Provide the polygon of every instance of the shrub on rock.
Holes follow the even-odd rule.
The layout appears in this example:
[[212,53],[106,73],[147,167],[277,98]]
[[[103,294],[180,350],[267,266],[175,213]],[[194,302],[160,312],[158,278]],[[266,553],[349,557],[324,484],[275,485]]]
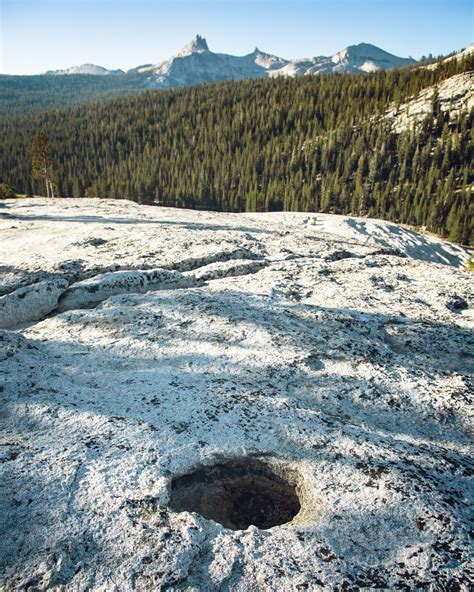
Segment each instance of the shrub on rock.
[[6,199],[17,198],[16,194],[12,188],[6,183],[0,183],[0,199]]

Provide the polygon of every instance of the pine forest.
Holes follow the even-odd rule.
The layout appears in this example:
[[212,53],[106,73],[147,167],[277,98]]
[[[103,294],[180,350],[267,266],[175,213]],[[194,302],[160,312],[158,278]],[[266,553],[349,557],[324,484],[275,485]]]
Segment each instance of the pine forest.
[[0,182],[8,183],[17,193],[46,195],[45,183],[32,176],[32,141],[40,129],[49,140],[52,153],[52,177],[60,197],[92,196],[133,200],[142,203],[233,212],[282,210],[335,213],[374,217],[420,227],[462,244],[473,245],[473,113],[462,112],[453,118],[439,110],[435,93],[430,114],[423,123],[396,134],[384,114],[392,104],[400,105],[426,87],[438,84],[451,75],[473,69],[472,57],[440,64],[437,68],[409,68],[365,74],[340,74],[227,82],[166,91],[146,91],[90,104],[39,109],[23,113],[9,110],[0,115]]

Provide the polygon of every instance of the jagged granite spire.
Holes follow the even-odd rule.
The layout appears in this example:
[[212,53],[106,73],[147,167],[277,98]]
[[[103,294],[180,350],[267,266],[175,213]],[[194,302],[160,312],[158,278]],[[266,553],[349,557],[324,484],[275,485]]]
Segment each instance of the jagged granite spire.
[[197,34],[189,43],[182,48],[178,55],[183,56],[191,55],[193,53],[200,53],[205,52],[209,50],[206,39]]

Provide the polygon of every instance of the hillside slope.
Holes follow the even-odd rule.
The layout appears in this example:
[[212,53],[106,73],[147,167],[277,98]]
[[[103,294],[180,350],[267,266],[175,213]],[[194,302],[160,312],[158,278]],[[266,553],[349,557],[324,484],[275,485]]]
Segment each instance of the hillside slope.
[[[18,193],[40,193],[45,190],[38,180],[31,180],[31,142],[37,130],[42,127],[51,140],[54,157],[53,168],[60,195],[131,199],[146,203],[229,211],[293,210],[368,216],[421,227],[463,244],[474,242],[471,189],[474,182],[472,128],[473,115],[469,101],[461,102],[461,110],[450,94],[465,79],[470,87],[472,62],[469,58],[440,65],[436,70],[417,68],[367,74],[250,80],[144,94],[107,103],[48,112],[0,118],[0,180],[11,184]],[[393,126],[387,112],[397,113],[416,96],[430,95],[436,86],[441,89],[439,102],[431,100],[429,112],[414,132]]]
[[327,73],[339,73],[344,72],[357,73],[390,69],[410,65],[416,62],[410,58],[400,58],[370,44],[364,43],[347,47],[332,56],[322,56],[298,60],[290,60],[263,52],[257,49],[243,57],[211,52],[205,39],[198,35],[177,54],[157,64],[145,64],[125,72],[121,70],[111,70],[92,64],[84,64],[59,70],[48,71],[45,75],[29,76],[0,76],[0,110],[10,113],[76,103],[80,104],[143,91],[147,89],[164,89],[224,81],[275,76],[294,76]]
[[449,121],[453,121],[464,111],[470,112],[474,107],[474,70],[450,77],[439,84],[424,89],[418,95],[402,105],[391,107],[386,114],[387,119],[392,121],[393,128],[398,134],[424,122],[433,112],[447,115]]
[[[469,429],[470,374],[473,360],[471,275],[449,266],[422,261],[351,235],[331,234],[290,214],[229,214],[152,208],[113,200],[36,200],[0,203],[2,246],[0,321],[9,328],[0,332],[3,412],[0,417],[3,439],[0,519],[5,528],[0,543],[0,586],[5,589],[60,588],[87,590],[121,589],[272,590],[283,592],[305,586],[311,589],[466,589],[471,581],[469,519],[471,459]],[[184,475],[192,502],[199,502],[189,471],[211,475],[203,489],[222,511],[226,494],[216,479],[223,467],[238,465],[240,478],[252,466],[268,466],[296,485],[299,505],[286,524],[257,528],[261,516],[252,516],[248,527],[229,526],[173,507],[173,484]],[[234,503],[238,515],[249,514],[260,482],[258,474]],[[263,513],[274,518],[279,491],[267,487]],[[389,231],[410,250],[413,237]]]

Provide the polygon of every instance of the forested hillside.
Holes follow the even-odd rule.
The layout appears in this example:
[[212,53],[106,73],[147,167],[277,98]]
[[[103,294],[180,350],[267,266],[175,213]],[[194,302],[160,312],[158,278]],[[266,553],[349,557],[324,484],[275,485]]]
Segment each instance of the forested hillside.
[[84,104],[100,100],[104,100],[139,92],[142,85],[140,77],[132,74],[121,76],[98,76],[77,74],[72,76],[48,76],[44,75],[22,76],[0,75],[0,113],[15,113],[44,110],[67,105]]
[[127,198],[142,202],[230,211],[301,210],[372,216],[425,227],[454,241],[473,244],[473,211],[471,187],[474,183],[472,137],[473,113],[462,113],[450,121],[448,114],[440,114],[434,99],[431,114],[423,125],[396,135],[383,115],[391,103],[400,104],[423,89],[457,73],[473,69],[472,57],[442,64],[436,69],[411,68],[363,75],[336,74],[287,79],[244,80],[169,91],[153,91],[112,101],[39,113],[3,115],[0,119],[0,180],[11,184],[20,193],[44,193],[41,183],[31,179],[31,142],[38,129],[44,129],[53,147],[53,169],[60,195]]

